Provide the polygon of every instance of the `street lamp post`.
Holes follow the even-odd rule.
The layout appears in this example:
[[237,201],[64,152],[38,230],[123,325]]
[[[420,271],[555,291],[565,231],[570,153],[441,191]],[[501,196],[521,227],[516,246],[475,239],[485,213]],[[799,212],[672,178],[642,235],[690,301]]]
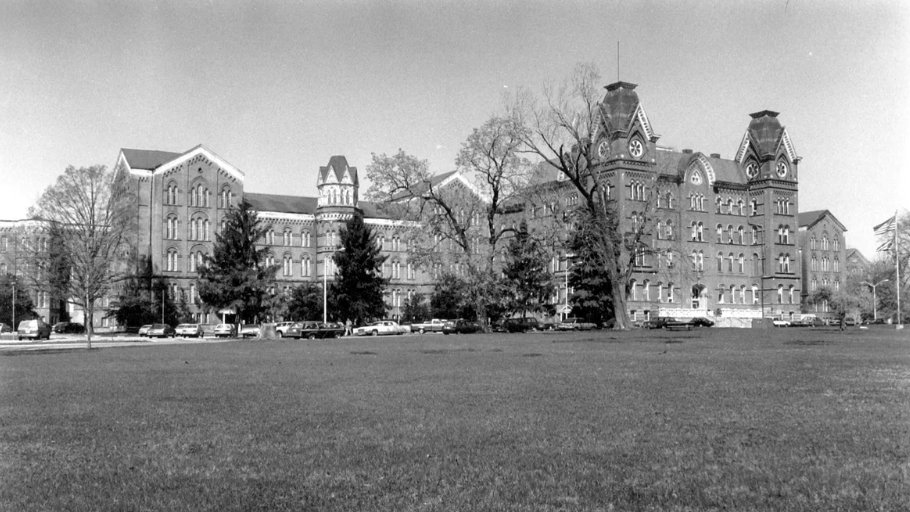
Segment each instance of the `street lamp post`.
[[864,281],[859,284],[864,284],[869,286],[872,288],[873,298],[873,321],[877,321],[877,309],[876,290],[877,286],[885,283],[891,280],[886,278],[882,280],[877,283],[872,283]]

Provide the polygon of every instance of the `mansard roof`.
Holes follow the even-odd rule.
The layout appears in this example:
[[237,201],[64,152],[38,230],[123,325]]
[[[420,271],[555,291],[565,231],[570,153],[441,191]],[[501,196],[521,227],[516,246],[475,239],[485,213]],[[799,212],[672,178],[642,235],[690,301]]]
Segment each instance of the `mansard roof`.
[[162,165],[179,157],[182,153],[169,152],[165,151],[136,149],[122,148],[121,151],[131,169],[136,170],[154,170]]
[[840,228],[843,231],[847,231],[846,227],[828,210],[824,210],[816,210],[804,212],[800,212],[798,215],[798,224],[800,228],[809,229],[822,220],[825,216],[829,216]]
[[330,171],[334,172],[335,181],[341,183],[346,170],[350,173],[351,180],[354,185],[358,185],[358,177],[357,168],[349,166],[345,156],[341,155],[335,155],[331,157],[327,166],[321,166],[319,169],[318,183],[324,183],[328,177]]

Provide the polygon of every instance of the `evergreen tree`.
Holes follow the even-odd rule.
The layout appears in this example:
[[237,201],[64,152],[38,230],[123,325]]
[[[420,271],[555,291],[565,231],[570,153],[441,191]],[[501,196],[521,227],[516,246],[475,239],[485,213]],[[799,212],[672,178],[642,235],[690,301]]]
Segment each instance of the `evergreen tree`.
[[273,282],[278,266],[266,264],[271,251],[267,245],[257,249],[256,242],[264,237],[267,228],[261,226],[257,214],[246,201],[237,208],[231,209],[225,218],[226,224],[222,232],[217,234],[212,256],[206,255],[204,263],[199,270],[199,296],[204,303],[216,309],[229,307],[235,310],[238,318],[250,322],[255,321],[265,309],[269,285]]
[[364,223],[362,214],[356,213],[339,232],[342,249],[335,253],[334,260],[337,270],[334,281],[329,285],[330,317],[339,321],[351,320],[358,325],[369,320],[384,317],[386,307],[383,297],[383,290],[388,281],[381,274],[381,266],[387,257],[381,255],[372,230]]
[[291,291],[287,309],[288,318],[299,320],[314,320],[322,318],[323,306],[323,295],[321,287],[311,282],[306,282],[295,288]]
[[601,263],[601,250],[592,241],[589,231],[591,225],[583,221],[573,234],[569,245],[572,255],[568,281],[574,292],[570,299],[574,316],[602,326],[613,318],[613,301],[612,284],[607,271]]
[[[9,325],[15,330],[18,326],[13,324],[14,316],[16,322],[37,317],[27,287],[16,277],[10,274],[0,275],[0,321]],[[15,315],[13,315],[13,290],[15,289]],[[14,281],[17,284],[13,286]]]
[[472,319],[476,317],[473,301],[469,301],[468,286],[464,280],[451,273],[446,273],[441,276],[436,285],[430,301],[431,316],[435,318],[450,319],[461,318]]
[[511,309],[525,316],[530,311],[539,311],[545,307],[548,297],[553,293],[553,285],[551,276],[547,268],[547,257],[540,244],[528,231],[526,224],[522,222],[520,228],[511,239],[508,249],[509,258],[503,270],[506,282],[512,293]]
[[404,323],[410,323],[428,320],[430,315],[430,310],[421,293],[415,293],[409,298],[405,299],[403,308],[403,312],[401,320]]

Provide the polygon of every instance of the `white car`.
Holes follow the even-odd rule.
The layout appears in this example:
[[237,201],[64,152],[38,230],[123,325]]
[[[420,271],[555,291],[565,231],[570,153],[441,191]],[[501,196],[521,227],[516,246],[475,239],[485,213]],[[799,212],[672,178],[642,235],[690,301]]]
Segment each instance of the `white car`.
[[275,330],[279,337],[284,337],[288,329],[296,323],[292,321],[286,321],[284,322],[280,322],[276,324]]
[[354,329],[353,334],[356,336],[373,335],[371,336],[384,335],[396,335],[405,333],[409,330],[404,328],[394,321],[379,321]]

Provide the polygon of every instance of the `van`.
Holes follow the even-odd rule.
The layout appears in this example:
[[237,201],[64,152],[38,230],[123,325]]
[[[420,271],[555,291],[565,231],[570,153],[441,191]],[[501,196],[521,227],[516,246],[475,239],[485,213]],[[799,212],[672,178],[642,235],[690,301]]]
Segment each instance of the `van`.
[[17,330],[17,334],[19,341],[25,338],[44,339],[49,339],[51,332],[51,326],[40,319],[34,319],[30,320],[25,320],[20,322]]

